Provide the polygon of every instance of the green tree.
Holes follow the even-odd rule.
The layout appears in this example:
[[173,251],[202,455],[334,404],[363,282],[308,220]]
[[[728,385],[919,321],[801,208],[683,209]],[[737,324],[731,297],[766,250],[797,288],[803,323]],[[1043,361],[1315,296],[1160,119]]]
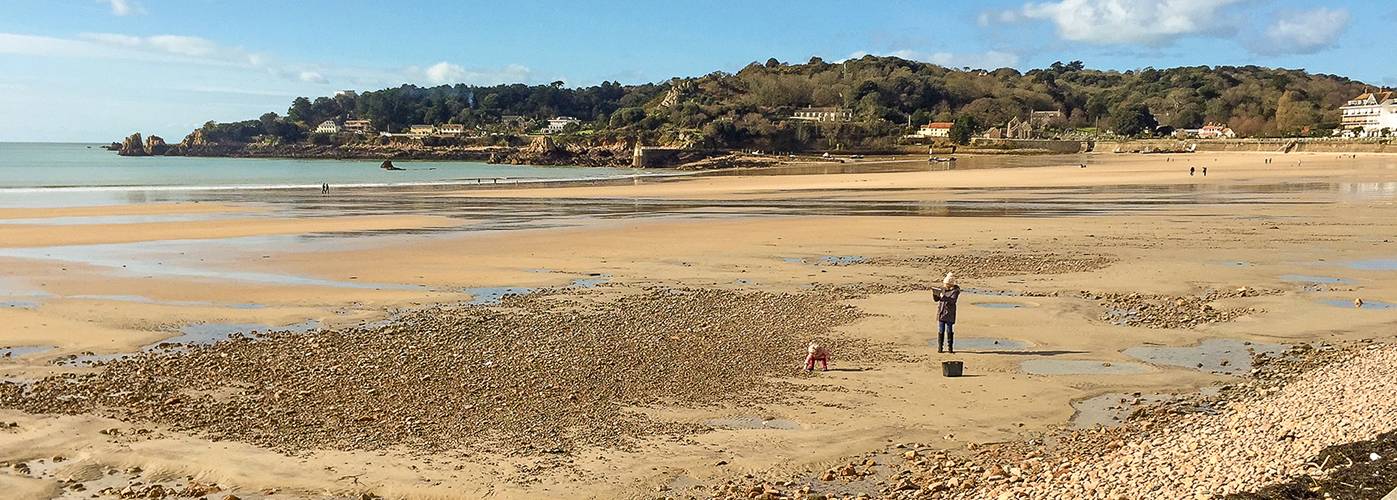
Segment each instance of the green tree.
[[948,133],[949,139],[956,144],[965,145],[970,143],[971,139],[980,129],[980,125],[974,117],[969,115],[960,115],[954,121],[951,128]]
[[293,101],[287,113],[287,117],[294,122],[310,125],[310,121],[313,117],[312,104],[308,98],[304,97],[296,97]]
[[1143,133],[1151,132],[1158,124],[1146,105],[1140,104],[1119,106],[1111,115],[1110,120],[1111,126],[1117,135],[1132,137],[1137,136]]
[[1292,91],[1287,91],[1278,98],[1275,118],[1277,131],[1285,135],[1297,135],[1305,128],[1314,126],[1318,122],[1319,114],[1315,105],[1296,92]]

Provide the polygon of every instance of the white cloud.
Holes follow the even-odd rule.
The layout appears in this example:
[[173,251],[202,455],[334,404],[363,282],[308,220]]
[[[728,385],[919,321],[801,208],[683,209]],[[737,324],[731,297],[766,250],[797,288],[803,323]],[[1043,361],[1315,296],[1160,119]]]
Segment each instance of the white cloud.
[[237,48],[221,46],[210,40],[201,37],[178,35],[157,35],[144,37],[112,33],[83,33],[78,35],[77,43],[87,42],[94,46],[88,48],[95,52],[104,47],[123,49],[130,49],[134,52],[143,52],[157,54],[165,54],[187,58],[191,61],[211,63],[238,64],[253,64],[256,56]]
[[1013,23],[1022,19],[1017,10],[1004,10],[996,12],[987,11],[980,13],[977,19],[977,24],[982,27],[986,27],[996,23]]
[[143,7],[137,3],[131,0],[97,0],[101,3],[106,3],[110,6],[112,13],[117,16],[125,16],[135,14],[141,14],[145,12]]
[[1055,2],[1028,3],[1016,12],[981,15],[981,21],[986,24],[994,21],[1015,22],[1021,19],[1044,20],[1053,23],[1060,37],[1066,40],[1098,44],[1139,44],[1156,45],[1165,44],[1186,36],[1223,35],[1231,29],[1224,21],[1223,9],[1243,0],[1060,0]]
[[299,73],[298,78],[302,82],[322,84],[328,83],[328,81],[320,72],[306,70]]
[[221,49],[214,43],[206,39],[191,36],[169,35],[148,36],[144,42],[157,49],[174,54],[196,57],[205,57],[213,55]]
[[[1021,59],[1017,54],[1004,51],[993,50],[977,53],[964,53],[938,52],[928,53],[912,50],[898,50],[875,55],[891,56],[909,60],[926,62],[952,68],[969,67],[983,69],[997,69],[1003,67],[1016,67]],[[860,58],[871,54],[866,51],[858,51],[851,54],[846,60]]]
[[1317,8],[1312,10],[1283,13],[1265,30],[1263,38],[1264,44],[1255,44],[1253,51],[1266,54],[1310,54],[1331,47],[1348,26],[1351,16],[1346,9]]
[[423,82],[430,85],[437,85],[462,83],[480,85],[490,85],[512,83],[526,83],[532,80],[533,73],[528,67],[516,64],[512,64],[499,68],[466,68],[457,64],[442,61],[425,68],[409,67],[406,71],[406,76],[409,81]]
[[440,85],[440,84],[457,83],[464,79],[466,75],[465,69],[461,66],[443,61],[428,67],[424,73],[429,83]]

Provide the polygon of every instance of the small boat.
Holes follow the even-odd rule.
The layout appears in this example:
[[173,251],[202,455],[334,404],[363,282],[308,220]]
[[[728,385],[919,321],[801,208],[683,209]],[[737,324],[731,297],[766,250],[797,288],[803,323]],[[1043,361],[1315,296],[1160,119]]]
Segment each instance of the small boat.
[[944,163],[955,162],[957,158],[951,157],[931,157],[928,162],[940,163]]

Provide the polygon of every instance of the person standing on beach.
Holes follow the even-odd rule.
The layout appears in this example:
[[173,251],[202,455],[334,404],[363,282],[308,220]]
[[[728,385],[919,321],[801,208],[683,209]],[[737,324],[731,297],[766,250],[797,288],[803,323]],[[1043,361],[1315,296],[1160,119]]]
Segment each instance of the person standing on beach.
[[[943,288],[933,288],[933,298],[938,304],[937,320],[938,324],[938,353],[947,352],[954,353],[954,335],[953,328],[956,318],[957,300],[961,291],[953,274],[948,272],[943,280]],[[943,344],[945,348],[943,352]]]
[[1190,166],[1189,173],[1190,176],[1194,176],[1195,172],[1195,168],[1194,166]]
[[1203,166],[1201,172],[1203,176],[1207,176],[1207,172],[1208,170],[1206,166]]

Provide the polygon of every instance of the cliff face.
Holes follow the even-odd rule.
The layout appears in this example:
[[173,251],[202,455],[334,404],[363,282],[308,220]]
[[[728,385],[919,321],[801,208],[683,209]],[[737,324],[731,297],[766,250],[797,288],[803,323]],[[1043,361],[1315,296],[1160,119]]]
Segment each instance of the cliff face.
[[143,143],[141,133],[134,133],[124,139],[117,151],[120,156],[147,156],[148,154]]

